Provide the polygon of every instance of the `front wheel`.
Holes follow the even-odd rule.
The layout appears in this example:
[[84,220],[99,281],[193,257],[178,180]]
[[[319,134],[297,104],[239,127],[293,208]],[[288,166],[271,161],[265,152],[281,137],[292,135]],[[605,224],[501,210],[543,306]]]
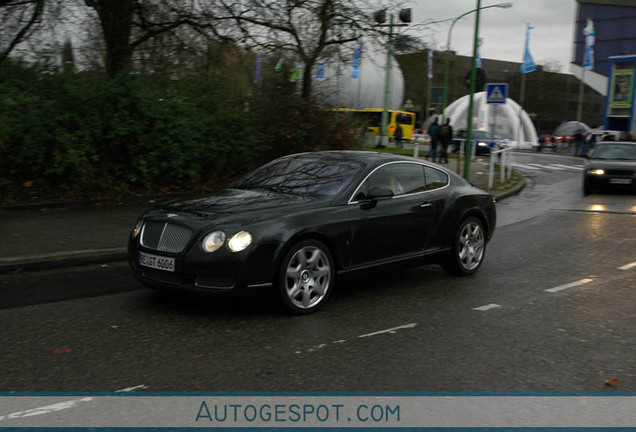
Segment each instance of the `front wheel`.
[[278,291],[284,305],[290,312],[297,314],[305,314],[313,312],[324,303],[331,293],[335,279],[335,267],[333,259],[329,250],[322,242],[314,240],[307,240],[298,243],[286,254],[279,267]]
[[441,264],[445,271],[451,274],[460,275],[469,275],[475,273],[481,265],[485,256],[486,246],[486,236],[483,224],[477,217],[467,217],[460,225],[456,233],[451,253]]

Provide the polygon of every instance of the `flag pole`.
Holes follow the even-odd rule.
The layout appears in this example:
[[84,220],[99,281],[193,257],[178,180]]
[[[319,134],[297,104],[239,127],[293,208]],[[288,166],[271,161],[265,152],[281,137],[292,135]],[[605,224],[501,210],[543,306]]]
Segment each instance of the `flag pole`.
[[583,105],[585,74],[586,70],[584,66],[582,69],[582,73],[580,81],[579,90],[578,100],[577,115],[576,119],[579,123],[580,122],[582,121],[582,117]]

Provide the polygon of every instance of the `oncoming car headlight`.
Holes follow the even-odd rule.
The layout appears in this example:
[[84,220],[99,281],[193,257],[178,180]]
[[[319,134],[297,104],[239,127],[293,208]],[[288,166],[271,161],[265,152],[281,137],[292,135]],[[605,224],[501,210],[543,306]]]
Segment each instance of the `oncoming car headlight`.
[[134,240],[140,233],[143,227],[144,223],[143,219],[140,219],[135,226],[132,231],[131,235]]
[[233,252],[239,252],[244,250],[250,245],[252,241],[252,237],[250,233],[246,231],[240,231],[231,237],[228,242],[228,248]]
[[224,245],[226,238],[225,232],[220,231],[214,231],[204,236],[202,243],[202,247],[204,251],[209,252],[214,252]]
[[487,143],[483,142],[478,142],[478,146],[483,147],[487,147],[488,145]]
[[601,169],[593,169],[588,171],[589,174],[598,175],[603,175],[605,174],[605,170]]

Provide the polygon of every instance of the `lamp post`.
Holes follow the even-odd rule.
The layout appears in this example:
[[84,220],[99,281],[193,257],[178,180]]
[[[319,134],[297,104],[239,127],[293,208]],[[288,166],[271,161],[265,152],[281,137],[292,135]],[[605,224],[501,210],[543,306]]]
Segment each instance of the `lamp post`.
[[[445,112],[448,96],[448,76],[449,70],[450,48],[452,32],[454,26],[460,19],[469,14],[477,12],[475,23],[475,36],[473,46],[474,47],[471,71],[471,82],[470,99],[467,128],[466,143],[464,150],[464,178],[469,179],[469,170],[472,134],[472,124],[473,96],[475,87],[476,69],[475,61],[476,57],[477,43],[479,32],[479,14],[481,10],[495,7],[506,9],[513,6],[509,2],[481,7],[480,0],[477,0],[477,8],[466,12],[452,20],[448,33],[445,57],[444,80],[444,85],[442,107],[442,122],[447,118]],[[461,154],[459,154],[457,165],[458,173],[459,171]]]
[[391,69],[393,36],[393,28],[396,27],[408,26],[411,21],[411,9],[402,9],[399,13],[400,20],[403,24],[394,23],[394,17],[392,13],[390,16],[388,25],[384,25],[386,18],[386,10],[377,11],[374,15],[374,19],[378,23],[378,27],[389,27],[388,42],[388,48],[386,66],[384,99],[381,122],[381,144],[386,147],[388,144],[388,108],[390,96]]
[[445,118],[445,111],[447,103],[448,93],[448,80],[449,66],[450,54],[451,38],[453,29],[456,23],[462,18],[472,13],[482,10],[495,7],[500,8],[507,9],[512,7],[512,3],[506,2],[477,8],[464,13],[458,17],[454,18],[448,31],[445,58],[444,78],[442,108],[442,120],[446,119]]

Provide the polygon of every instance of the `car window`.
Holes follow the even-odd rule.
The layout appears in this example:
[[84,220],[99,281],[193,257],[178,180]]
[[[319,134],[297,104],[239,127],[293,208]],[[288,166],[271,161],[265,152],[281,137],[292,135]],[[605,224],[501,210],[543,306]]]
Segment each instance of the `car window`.
[[437,189],[443,187],[447,185],[449,181],[448,175],[440,170],[430,167],[425,167],[426,190],[430,190]]
[[396,196],[420,192],[427,190],[427,186],[424,171],[424,166],[416,163],[395,163],[386,165],[376,170],[361,186],[355,196],[355,201],[366,199],[370,190],[377,187],[389,188],[393,193]]
[[349,162],[335,162],[331,160],[320,160],[313,158],[292,157],[279,160],[272,164],[267,165],[249,174],[235,183],[232,187],[239,189],[266,189],[280,192],[300,195],[304,194],[333,196],[341,191],[361,169],[361,165]]
[[602,144],[596,146],[589,157],[600,159],[608,159],[631,160],[636,160],[636,145],[630,144]]

